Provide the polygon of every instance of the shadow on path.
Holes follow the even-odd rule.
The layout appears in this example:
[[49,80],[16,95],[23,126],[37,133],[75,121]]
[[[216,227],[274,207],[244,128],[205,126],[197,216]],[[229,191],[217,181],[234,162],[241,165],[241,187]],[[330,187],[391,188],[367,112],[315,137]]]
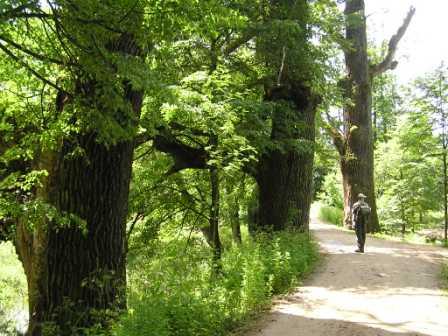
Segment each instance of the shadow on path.
[[[310,318],[277,312],[275,312],[269,315],[268,325],[262,326],[258,326],[257,330],[249,335],[268,336],[274,335],[283,336],[309,336],[324,335],[347,336],[431,336],[431,334],[427,334],[416,332],[396,332],[384,329],[384,324],[380,322],[377,323],[373,322],[366,325],[360,323],[330,319],[324,319]],[[394,328],[402,326],[402,324],[391,324],[387,327]],[[330,330],[330,333],[324,334],[323,332]]]

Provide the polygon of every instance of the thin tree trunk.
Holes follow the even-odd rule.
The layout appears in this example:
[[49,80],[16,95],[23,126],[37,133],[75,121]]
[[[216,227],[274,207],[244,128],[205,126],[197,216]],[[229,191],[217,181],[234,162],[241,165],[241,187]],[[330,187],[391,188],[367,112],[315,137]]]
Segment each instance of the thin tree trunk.
[[231,210],[230,208],[231,215],[230,213],[231,218],[232,234],[233,240],[236,245],[241,245],[242,241],[241,233],[240,220],[239,202],[237,197],[235,196],[233,202]]
[[444,148],[443,157],[444,185],[444,239],[446,243],[448,240],[448,188],[448,171],[447,152],[447,148]]
[[[220,199],[220,185],[218,168],[216,166],[212,166],[210,169],[211,203],[210,214],[210,229],[211,239],[213,251],[213,264],[216,269],[220,270],[220,265],[222,250],[222,246],[219,233]],[[217,146],[218,140],[216,135],[212,135],[210,138],[210,144],[213,148]]]

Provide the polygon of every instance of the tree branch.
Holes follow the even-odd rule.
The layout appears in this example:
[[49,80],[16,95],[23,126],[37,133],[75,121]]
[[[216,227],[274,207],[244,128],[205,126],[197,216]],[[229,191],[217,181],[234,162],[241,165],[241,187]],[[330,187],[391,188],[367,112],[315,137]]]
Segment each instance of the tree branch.
[[43,61],[49,62],[60,65],[65,65],[65,63],[61,60],[55,59],[38,53],[28,49],[2,35],[0,35],[0,39],[13,47],[19,50],[28,55],[33,57],[38,60]]
[[247,30],[243,32],[241,36],[227,43],[222,49],[223,55],[228,56],[234,52],[249,41],[256,35],[258,27],[256,26],[254,27],[249,27]]
[[9,20],[19,18],[38,18],[40,19],[53,17],[49,14],[44,12],[26,12],[25,10],[29,9],[33,9],[40,10],[32,7],[31,4],[25,4],[23,5],[22,5],[0,13],[0,20]]
[[331,116],[327,110],[324,110],[325,115],[327,120],[323,120],[324,124],[323,128],[326,132],[332,139],[333,143],[337,150],[342,157],[345,153],[346,149],[345,150],[346,139],[344,135],[341,130],[337,127],[335,119]]
[[61,92],[65,92],[65,90],[64,90],[56,84],[47,79],[40,74],[35,70],[28,64],[18,57],[13,53],[5,46],[1,43],[0,44],[0,49],[15,61],[25,68],[32,74],[43,82]]
[[134,229],[136,224],[139,220],[144,218],[145,217],[143,213],[142,212],[138,212],[135,216],[127,233],[126,234],[126,250],[128,250],[128,244],[132,233]]
[[162,152],[169,154],[174,160],[174,165],[169,169],[168,175],[178,172],[184,169],[192,168],[199,169],[204,169],[208,167],[207,160],[208,162],[208,152],[202,147],[199,148],[191,146],[182,142],[178,139],[166,128],[160,128],[158,134],[153,139],[153,144],[156,149]]
[[174,164],[167,173],[167,175],[173,174],[182,170],[191,168],[194,169],[203,169],[207,168],[207,152],[201,148],[201,149],[189,146],[173,138],[169,138],[158,135],[154,140],[154,145],[156,149],[162,152],[169,154],[174,160]]
[[371,66],[371,75],[376,76],[381,74],[388,70],[394,70],[398,64],[398,62],[394,60],[395,55],[397,50],[398,44],[406,32],[411,21],[415,13],[415,8],[411,7],[403,23],[395,35],[392,36],[389,42],[387,55],[381,63]]
[[327,122],[325,126],[324,124],[324,130],[329,134],[333,141],[333,143],[336,149],[341,156],[344,156],[346,151],[345,144],[346,144],[346,140],[344,136],[339,130],[328,123]]

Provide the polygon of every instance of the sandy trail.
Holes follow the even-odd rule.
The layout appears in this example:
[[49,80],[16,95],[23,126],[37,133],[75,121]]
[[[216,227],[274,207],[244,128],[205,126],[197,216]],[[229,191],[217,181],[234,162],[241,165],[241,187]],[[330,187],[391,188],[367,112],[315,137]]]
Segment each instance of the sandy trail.
[[441,261],[448,261],[448,250],[429,246],[415,245],[388,241],[367,237],[366,254],[355,254],[355,234],[314,221],[311,226],[313,232],[326,256],[324,262],[297,292],[276,303],[271,312],[258,321],[252,331],[245,334],[251,336],[387,336],[393,335],[448,336],[448,298],[441,289],[440,270]]

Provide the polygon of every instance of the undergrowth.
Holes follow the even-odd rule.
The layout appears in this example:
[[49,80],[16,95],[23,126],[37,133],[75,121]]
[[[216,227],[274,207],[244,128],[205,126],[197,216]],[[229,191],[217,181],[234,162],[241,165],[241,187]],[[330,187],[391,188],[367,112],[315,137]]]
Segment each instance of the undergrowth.
[[335,225],[342,226],[343,222],[343,210],[339,208],[333,206],[329,206],[322,204],[320,204],[318,210],[318,218],[321,220]]
[[130,281],[129,298],[129,311],[115,327],[114,334],[118,336],[198,336],[223,335],[266,307],[270,302],[272,295],[286,292],[298,284],[301,278],[310,271],[318,255],[316,246],[309,238],[307,234],[289,233],[277,233],[274,237],[260,236],[254,241],[249,239],[240,247],[232,247],[223,252],[221,269],[219,275],[212,272],[210,251],[199,238],[194,240],[187,245],[185,239],[160,242],[153,254],[134,260],[129,272]]
[[26,327],[27,311],[27,304],[26,281],[23,269],[15,253],[14,248],[11,243],[0,243],[0,335],[16,335],[16,329],[22,330]]

